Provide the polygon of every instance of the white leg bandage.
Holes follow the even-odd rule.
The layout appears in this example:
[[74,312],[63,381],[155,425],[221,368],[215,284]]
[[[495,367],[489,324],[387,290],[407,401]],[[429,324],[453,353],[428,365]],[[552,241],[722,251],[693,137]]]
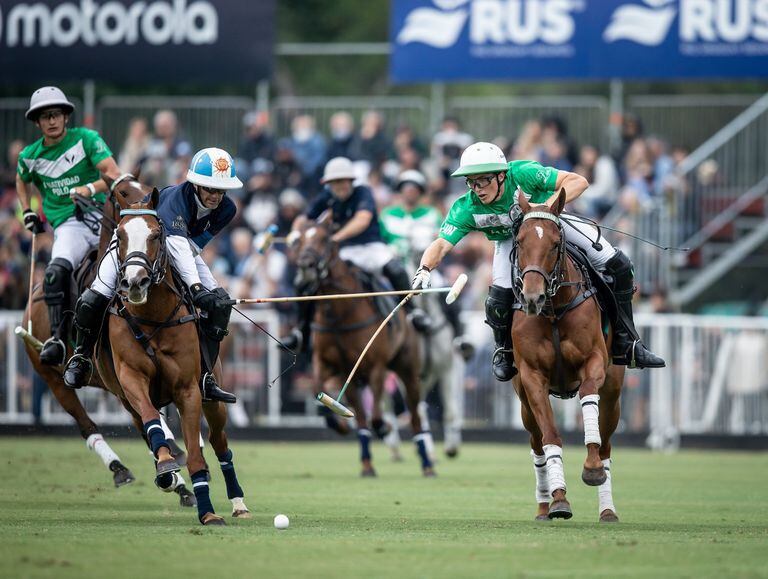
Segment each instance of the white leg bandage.
[[391,449],[398,449],[401,444],[401,440],[398,427],[397,417],[392,412],[386,412],[383,416],[385,421],[391,425],[391,430],[384,439],[385,444]]
[[598,497],[599,501],[598,516],[607,509],[611,510],[616,513],[612,495],[611,472],[611,459],[604,459],[602,462],[606,472],[607,478],[605,482],[598,487]]
[[601,444],[601,438],[599,428],[599,394],[585,396],[580,400],[582,411],[584,429],[585,445],[592,444]]
[[160,412],[160,420],[162,429],[167,440],[175,440],[175,436],[169,427],[164,417],[163,412]]
[[544,449],[546,460],[546,465],[549,493],[551,497],[554,492],[560,489],[566,491],[566,485],[564,475],[564,469],[562,457],[562,447],[555,445],[544,445]]
[[535,498],[537,503],[548,503],[550,499],[549,486],[547,472],[547,463],[545,455],[538,455],[531,449],[531,455],[533,462],[536,484]]
[[86,443],[88,448],[96,453],[108,468],[113,461],[119,461],[119,457],[110,447],[101,434],[92,434],[87,438]]

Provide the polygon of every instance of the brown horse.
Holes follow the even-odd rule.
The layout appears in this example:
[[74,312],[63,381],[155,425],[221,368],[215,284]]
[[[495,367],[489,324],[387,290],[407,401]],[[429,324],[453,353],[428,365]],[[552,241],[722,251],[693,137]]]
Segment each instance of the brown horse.
[[525,315],[514,316],[512,328],[513,345],[519,373],[514,382],[522,407],[523,422],[529,432],[537,483],[536,492],[538,507],[537,520],[572,517],[572,511],[566,497],[566,488],[562,457],[562,442],[549,400],[549,393],[567,399],[578,393],[582,408],[587,454],[581,478],[588,485],[598,487],[600,521],[611,522],[618,521],[612,498],[610,473],[611,437],[617,426],[620,412],[619,401],[624,372],[623,366],[610,366],[610,338],[603,335],[600,308],[586,272],[579,267],[567,253],[560,218],[565,202],[564,189],[552,208],[530,205],[522,194],[518,196],[523,218],[518,234],[513,280],[516,296]]
[[224,429],[228,415],[223,404],[216,402],[203,403],[198,385],[201,370],[198,337],[195,321],[196,313],[174,281],[162,226],[155,210],[159,200],[159,192],[141,186],[148,197],[137,203],[129,203],[121,193],[115,196],[121,208],[121,218],[117,230],[117,254],[120,292],[109,311],[108,340],[102,339],[97,356],[97,368],[107,388],[127,403],[135,423],[145,434],[156,460],[156,485],[169,492],[176,484],[180,466],[173,457],[160,425],[158,409],[172,402],[179,408],[187,454],[187,467],[191,477],[197,502],[199,521],[205,525],[222,525],[225,519],[215,514],[208,488],[209,473],[199,444],[201,409],[210,428],[209,440],[219,460],[233,507],[233,517],[249,517],[243,499],[243,492],[238,482]]
[[[370,422],[377,437],[384,438],[392,428],[382,419],[381,400],[387,371],[392,370],[398,375],[405,387],[405,398],[410,414],[414,439],[421,461],[422,471],[425,476],[434,476],[435,472],[427,451],[431,446],[431,433],[423,431],[418,409],[420,398],[420,347],[416,332],[407,321],[404,313],[400,309],[383,334],[375,340],[358,369],[356,380],[346,391],[346,399],[354,410],[361,448],[362,476],[376,476],[370,449],[371,430],[361,399],[362,385],[369,384],[373,394],[373,408]],[[316,392],[338,392],[366,345],[384,318],[372,299],[344,299],[317,302],[312,327],[313,354],[312,361]],[[308,222],[303,228],[301,237],[293,246],[296,252],[298,270],[297,285],[304,295],[313,295],[364,292],[360,279],[360,270],[340,259],[337,244],[331,240],[331,224],[322,216],[316,223]],[[347,434],[348,428],[331,414],[327,414],[326,419],[330,427],[343,434]]]

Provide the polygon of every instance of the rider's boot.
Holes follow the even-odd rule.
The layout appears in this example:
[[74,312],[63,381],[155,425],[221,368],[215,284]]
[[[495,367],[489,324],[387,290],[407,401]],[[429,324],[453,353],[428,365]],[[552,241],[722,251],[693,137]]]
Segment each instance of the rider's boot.
[[606,272],[613,277],[613,289],[618,309],[618,320],[615,319],[612,349],[613,363],[620,365],[625,365],[631,368],[658,368],[665,367],[665,361],[645,347],[640,338],[633,321],[632,298],[635,290],[634,285],[633,266],[629,258],[622,251],[617,250],[613,257],[606,264]]
[[518,373],[514,365],[511,330],[515,299],[513,289],[492,285],[489,289],[489,293],[485,303],[486,313],[486,323],[491,327],[494,336],[495,348],[492,359],[493,375],[500,381],[509,381]]
[[[220,388],[216,381],[213,370],[219,355],[220,343],[228,333],[228,325],[232,306],[216,308],[213,312],[206,312],[207,316],[201,317],[200,326],[200,337],[201,359],[203,372],[199,383],[203,401],[218,401],[226,403],[233,403],[237,401],[236,396]],[[213,290],[223,299],[229,299],[228,295],[221,287]]]
[[[397,257],[388,262],[383,268],[382,272],[389,281],[395,290],[408,290],[412,289],[410,279],[406,270],[401,261]],[[432,321],[429,315],[423,310],[415,305],[411,299],[407,301],[404,307],[408,314],[408,318],[418,332],[427,333],[432,327]]]
[[105,313],[111,299],[89,288],[79,298],[76,306],[75,323],[77,331],[75,352],[68,362],[63,376],[64,384],[70,388],[79,388],[86,385],[91,375],[93,369],[91,360],[101,324],[104,318]]
[[43,287],[44,291],[44,297],[48,310],[51,335],[45,342],[40,353],[40,362],[45,365],[57,366],[63,364],[66,358],[66,347],[64,341],[66,326],[63,322],[63,313],[66,306],[69,293],[70,278],[73,270],[72,266],[68,260],[61,258],[54,258],[45,270]]
[[296,326],[291,330],[289,334],[280,338],[281,343],[287,348],[297,353],[304,351],[308,352],[311,344],[311,322],[314,312],[313,306],[311,302],[298,302],[298,316]]

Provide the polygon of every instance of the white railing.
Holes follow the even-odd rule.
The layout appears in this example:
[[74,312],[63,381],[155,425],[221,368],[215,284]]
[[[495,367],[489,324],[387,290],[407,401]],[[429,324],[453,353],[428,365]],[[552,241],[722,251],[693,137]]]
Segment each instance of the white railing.
[[[668,362],[665,370],[627,371],[622,398],[621,433],[650,433],[649,443],[655,446],[669,446],[682,434],[716,434],[721,435],[768,434],[768,319],[759,318],[638,314],[637,321],[647,343]],[[312,384],[306,369],[293,369],[270,389],[266,383],[279,374],[280,354],[275,343],[241,317],[232,318],[232,337],[223,349],[227,387],[237,393],[241,403],[231,410],[233,428],[250,424],[281,426],[320,426],[322,422],[312,398]],[[465,426],[475,428],[511,428],[522,430],[519,402],[510,384],[495,382],[490,371],[490,336],[481,312],[465,312],[465,320],[479,353],[464,368],[464,393],[461,401]],[[20,312],[1,312],[0,317],[0,342],[4,367],[0,384],[0,423],[30,423],[33,390],[30,366],[20,341],[13,334],[13,329],[21,318]],[[78,394],[97,423],[128,423],[127,415],[112,396],[88,387]],[[553,402],[565,430],[579,430],[580,412],[576,400]],[[253,318],[273,333],[278,331],[278,315],[269,309],[251,312]],[[43,423],[66,423],[71,421],[55,403],[43,407],[41,419]]]

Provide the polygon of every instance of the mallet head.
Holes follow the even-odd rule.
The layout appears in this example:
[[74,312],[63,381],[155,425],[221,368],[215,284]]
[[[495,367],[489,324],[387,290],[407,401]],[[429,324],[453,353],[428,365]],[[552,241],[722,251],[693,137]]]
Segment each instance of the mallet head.
[[466,284],[468,280],[468,276],[462,272],[458,277],[452,286],[445,299],[447,305],[449,305],[455,302],[458,297]]

